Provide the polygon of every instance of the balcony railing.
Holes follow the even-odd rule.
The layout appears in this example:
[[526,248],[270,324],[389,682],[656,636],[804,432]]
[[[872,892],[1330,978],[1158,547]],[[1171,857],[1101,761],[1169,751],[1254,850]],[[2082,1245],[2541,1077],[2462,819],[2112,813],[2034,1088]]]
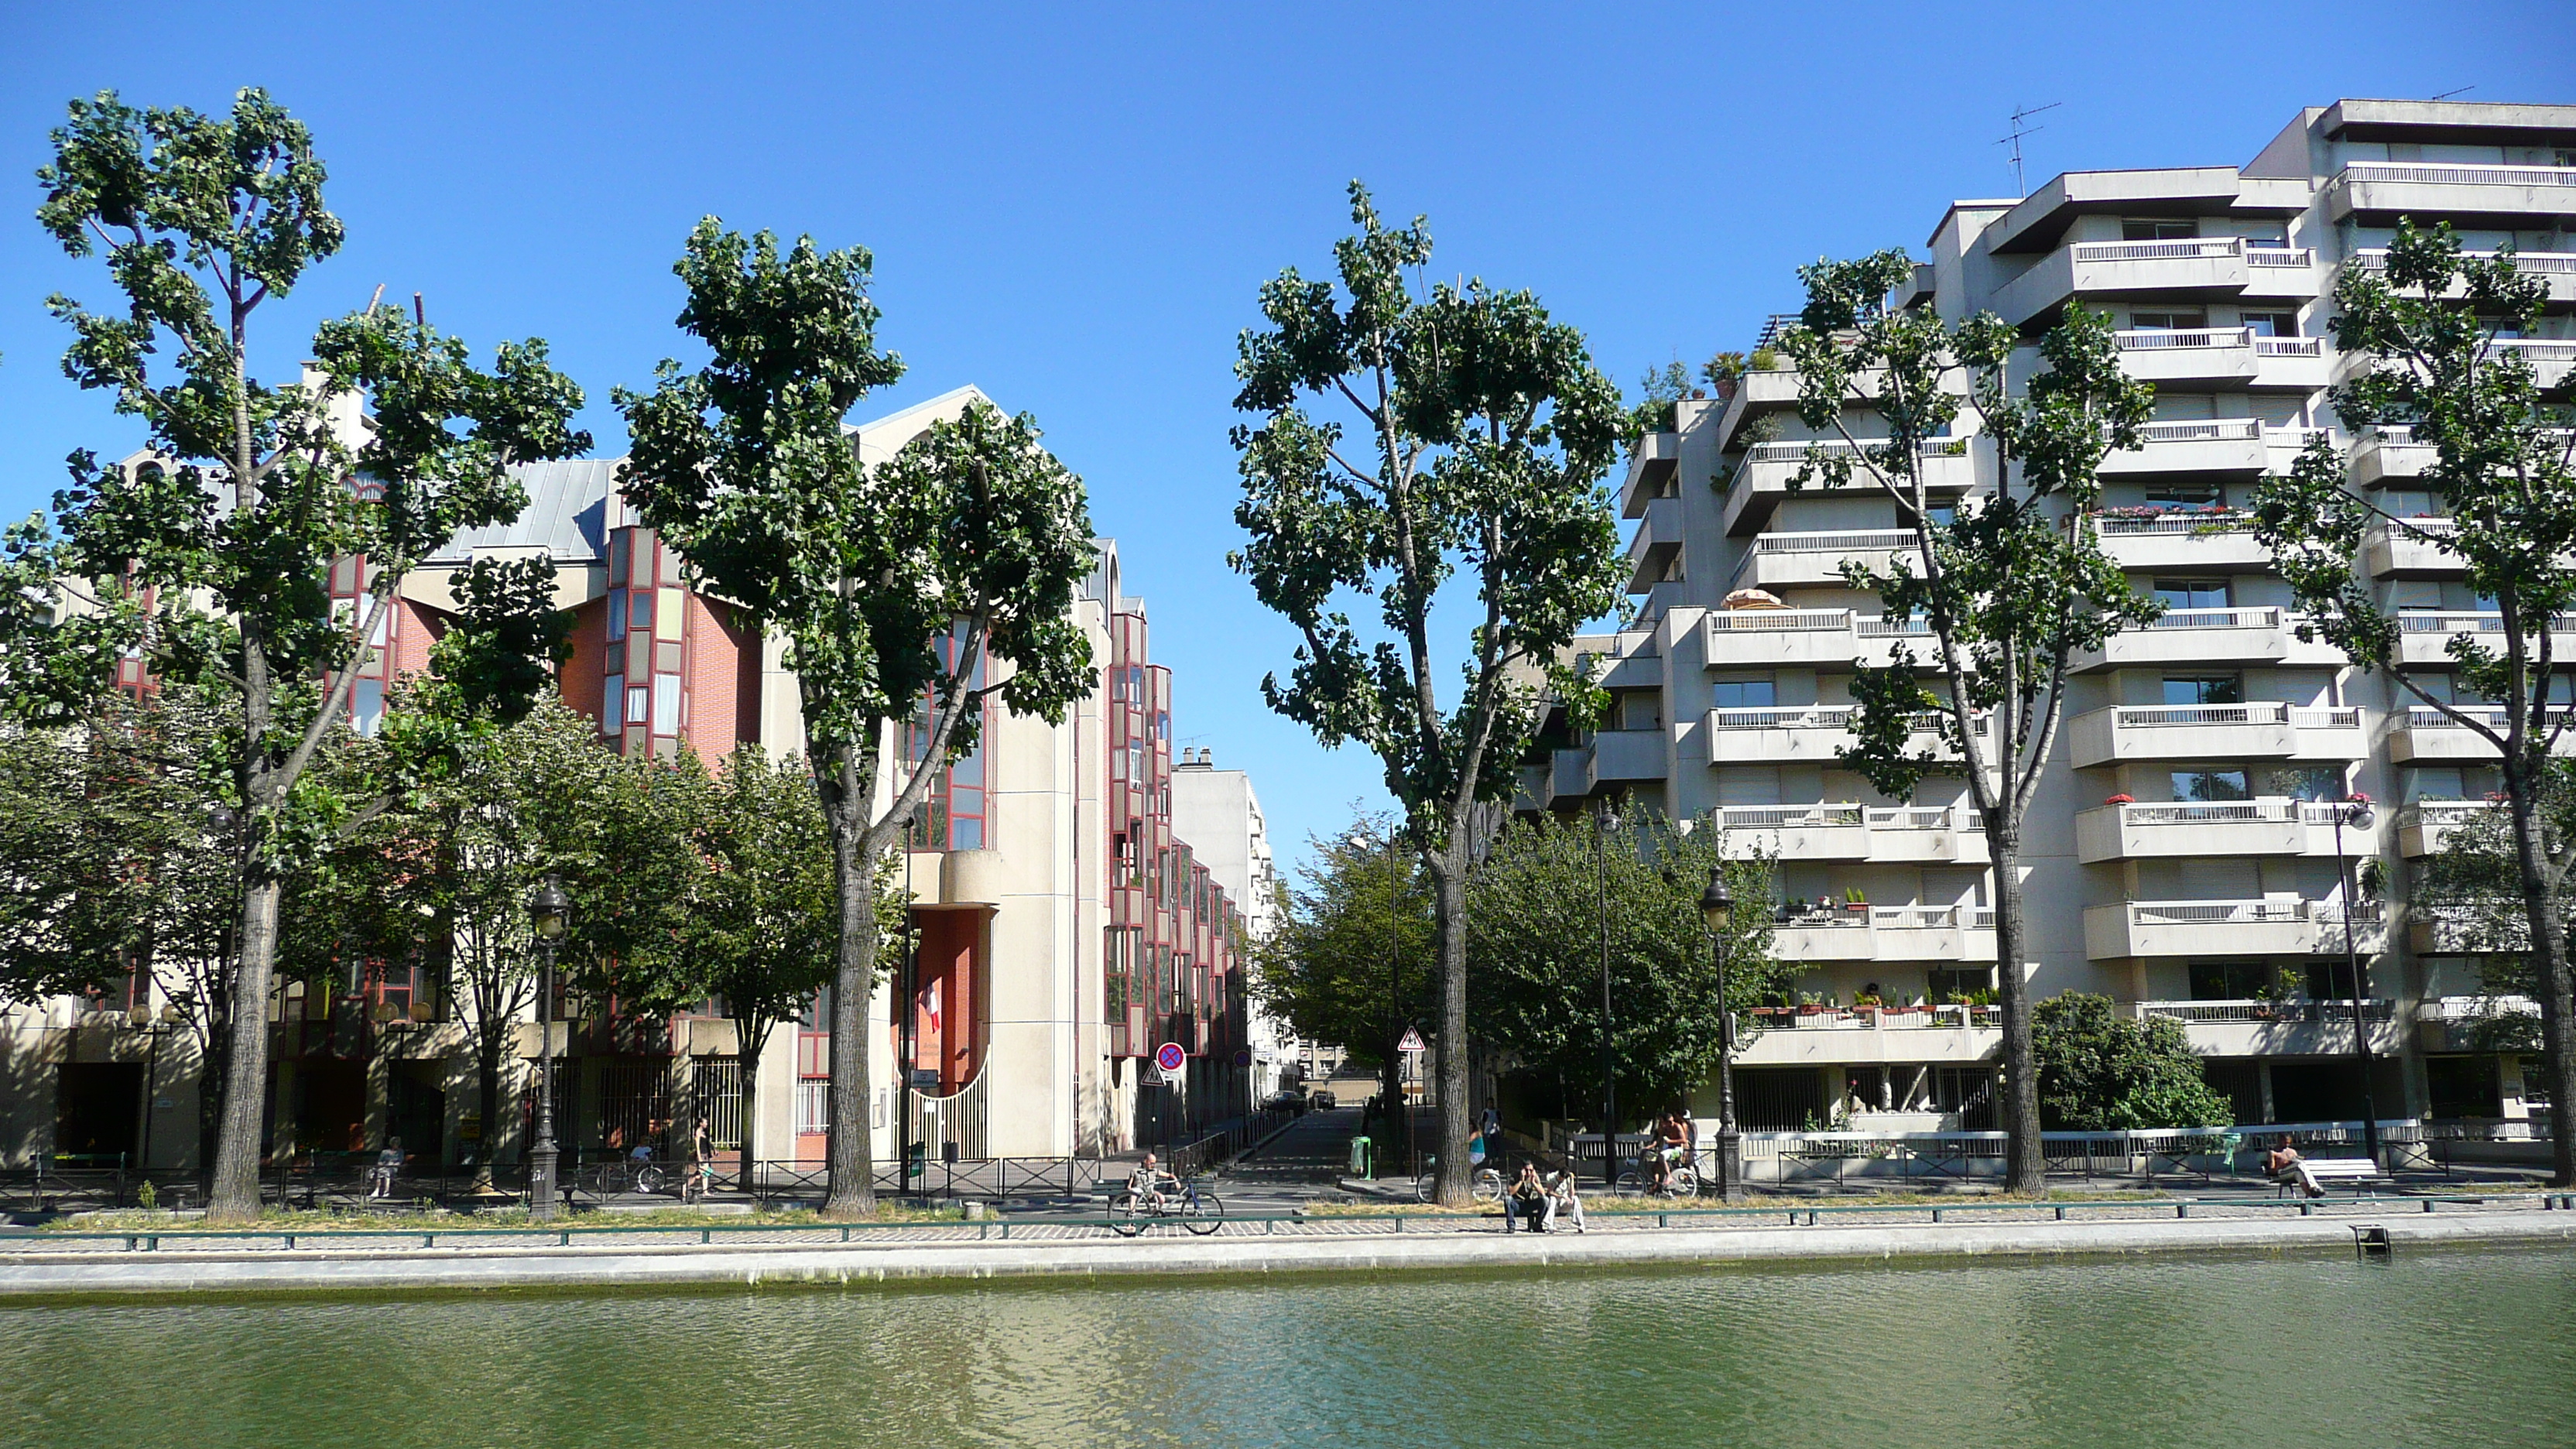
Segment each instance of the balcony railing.
[[2314,263],[2314,249],[2249,244],[2245,251],[2245,258],[2249,266],[2271,268],[2305,268]]
[[[2135,1003],[2135,1015],[2142,1020],[2164,1019],[2187,1023],[2287,1023],[2291,1024],[2350,1023],[2355,1015],[2351,1000],[2334,1001],[2245,999],[2239,1000],[2147,1001]],[[2373,1024],[2384,1024],[2394,1019],[2396,1006],[2394,999],[2363,999],[2363,1016]]]
[[[1768,706],[1713,710],[1707,719],[1712,728],[1724,730],[1773,730],[1790,729],[1847,730],[1856,716],[1857,706]],[[1929,732],[1939,727],[1940,713],[1925,710],[1912,716],[1912,728],[1918,732]],[[1976,733],[1982,735],[1988,732],[1989,717],[1981,714],[1972,720]]]
[[2511,165],[2477,166],[2438,164],[2353,162],[2344,166],[2342,180],[2370,183],[2406,183],[2439,185],[2576,187],[2576,168]]
[[2153,422],[2143,425],[2141,431],[2146,444],[2227,441],[2259,441],[2262,437],[2262,421],[2254,418]]
[[1761,553],[1796,553],[1893,550],[1912,546],[1917,538],[1912,530],[1872,530],[1849,532],[1796,532],[1759,534],[1755,541],[1755,551]]
[[1836,827],[1863,827],[1866,823],[1865,808],[1857,803],[1833,803],[1768,806],[1723,806],[1712,811],[1713,823],[1722,829],[1761,830]]
[[[2338,925],[2345,917],[2341,907],[2336,901],[2300,899],[2241,899],[2237,900],[2128,902],[2126,907],[2132,923],[2144,926],[2183,925],[2216,925],[2307,922]],[[2354,921],[2376,924],[2382,915],[2376,902],[2362,902],[2353,913]]]
[[2122,515],[2094,515],[2097,532],[2106,537],[2155,536],[2195,536],[2205,534],[2252,532],[2255,522],[2251,515],[2230,510],[2179,510],[2148,516]]
[[2282,702],[2256,702],[2239,704],[2118,707],[2115,723],[2122,729],[2196,726],[2288,724],[2298,728],[2349,729],[2360,726],[2359,707],[2294,707]]
[[2280,628],[2285,617],[2282,609],[2272,606],[2170,609],[2142,627],[2154,630],[2177,629],[2221,629]]
[[2237,328],[2120,330],[2114,333],[2115,343],[2119,351],[2160,351],[2229,348],[2242,349],[2252,344],[2253,336],[2250,328]]
[[2218,237],[2149,242],[2091,242],[2072,245],[2072,260],[2079,264],[2104,262],[2223,259],[2241,256],[2250,267],[2295,268],[2310,266],[2314,260],[2313,249],[2271,246],[2234,237]]
[[[2446,635],[2505,632],[2501,611],[2445,611],[2441,612],[2403,612],[2397,617],[2400,633],[2419,634],[2430,633]],[[2552,634],[2576,632],[2576,613],[2557,616],[2548,629]]]
[[2322,358],[2323,354],[2323,339],[2315,337],[2256,337],[2255,348],[2258,357],[2274,357]]
[[1893,619],[1872,615],[1862,615],[1848,609],[1739,609],[1712,612],[1707,618],[1712,631],[1730,633],[1851,632],[1863,637],[1922,637],[1932,633],[1928,620],[1920,617]]

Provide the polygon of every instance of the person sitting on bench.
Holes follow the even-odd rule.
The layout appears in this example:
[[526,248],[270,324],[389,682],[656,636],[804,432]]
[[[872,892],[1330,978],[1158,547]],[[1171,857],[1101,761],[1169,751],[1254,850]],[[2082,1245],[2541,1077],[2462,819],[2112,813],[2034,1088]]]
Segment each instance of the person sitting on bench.
[[2313,1198],[2325,1196],[2325,1191],[2308,1170],[2301,1155],[2293,1145],[2290,1137],[2284,1133],[2278,1137],[2274,1148],[2267,1152],[2265,1159],[2266,1174],[2275,1182],[2296,1181],[2306,1195]]
[[1547,1232],[1555,1211],[1555,1200],[1540,1180],[1534,1163],[1525,1161],[1505,1196],[1506,1233],[1513,1231],[1516,1217],[1526,1223],[1527,1230],[1534,1233]]
[[1552,1209],[1550,1222],[1559,1219],[1569,1219],[1575,1231],[1580,1235],[1586,1231],[1583,1205],[1578,1194],[1573,1173],[1569,1170],[1558,1173],[1550,1196]]

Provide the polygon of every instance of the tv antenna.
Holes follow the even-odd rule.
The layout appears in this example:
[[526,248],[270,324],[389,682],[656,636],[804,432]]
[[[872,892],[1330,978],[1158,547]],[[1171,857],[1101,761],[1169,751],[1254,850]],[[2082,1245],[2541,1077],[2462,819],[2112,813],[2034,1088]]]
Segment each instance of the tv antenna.
[[2017,106],[2010,116],[2012,128],[2008,137],[1998,139],[1996,144],[2010,146],[2009,161],[2014,174],[2017,194],[2026,197],[2027,189],[2024,180],[2024,158],[2022,144],[2024,138],[2046,128],[2027,125],[2029,118],[2059,106],[2063,102],[2052,102],[2035,108]]
[[2477,87],[2473,84],[2439,94],[2431,98],[2434,101],[2444,100],[2473,90]]

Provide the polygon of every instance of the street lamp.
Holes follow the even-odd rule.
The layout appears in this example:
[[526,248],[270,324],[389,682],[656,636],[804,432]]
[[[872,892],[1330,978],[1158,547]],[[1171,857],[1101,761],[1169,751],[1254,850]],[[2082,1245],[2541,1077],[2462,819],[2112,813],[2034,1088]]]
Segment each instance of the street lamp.
[[535,1141],[530,1153],[531,1219],[548,1220],[555,1216],[558,1198],[557,1157],[552,1110],[553,1092],[552,1019],[557,943],[563,931],[569,902],[552,871],[529,895],[527,905],[531,927],[540,947],[543,965],[537,1014],[541,1035]]
[[2343,881],[2343,919],[2355,1035],[2355,1048],[2361,1081],[2365,1151],[2372,1163],[2380,1164],[2381,1152],[2372,1080],[2373,1068],[2365,1010],[2365,982],[2357,947],[2354,917],[2358,902],[2355,873],[2343,847],[2343,832],[2347,823],[2357,831],[2369,829],[2375,819],[2368,796],[2356,794],[2334,805],[2332,816],[2338,865]]
[[1601,993],[1599,1023],[1602,1093],[1605,1188],[1615,1187],[1619,1172],[1616,1144],[1616,1107],[1614,1058],[1612,1036],[1612,988],[1610,964],[1610,936],[1607,906],[1607,836],[1619,829],[1620,821],[1615,801],[1604,796],[1595,813],[1597,906],[1599,930],[1599,962]]
[[1720,1008],[1719,1129],[1716,1138],[1716,1174],[1719,1199],[1730,1204],[1743,1200],[1741,1140],[1736,1119],[1732,1078],[1732,1060],[1735,1043],[1735,1026],[1727,982],[1727,940],[1733,904],[1731,894],[1724,880],[1725,864],[1720,862],[1711,865],[1709,880],[1699,903],[1711,940]]

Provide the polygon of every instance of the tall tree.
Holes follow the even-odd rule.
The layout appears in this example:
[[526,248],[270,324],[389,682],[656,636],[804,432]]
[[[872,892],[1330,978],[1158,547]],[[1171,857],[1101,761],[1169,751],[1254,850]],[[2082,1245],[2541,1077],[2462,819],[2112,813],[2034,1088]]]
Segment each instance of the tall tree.
[[[675,268],[690,292],[678,324],[713,352],[708,366],[689,374],[666,360],[651,393],[617,393],[634,441],[620,481],[641,516],[679,550],[692,576],[784,638],[799,685],[809,764],[832,840],[838,911],[827,1216],[873,1215],[868,1009],[882,947],[872,882],[940,767],[973,747],[988,699],[1051,722],[1098,683],[1086,640],[1069,616],[1074,589],[1096,557],[1080,482],[1041,447],[1034,421],[977,403],[954,422],[937,423],[882,466],[864,467],[843,434],[843,418],[862,395],[899,377],[900,360],[875,350],[876,308],[866,293],[870,260],[863,248],[822,253],[805,237],[783,255],[769,232],[746,239],[705,218]],[[889,772],[889,736],[927,706],[921,764]]]
[[[590,440],[569,426],[581,391],[547,365],[543,343],[503,344],[490,371],[475,368],[462,343],[378,308],[322,325],[310,343],[320,381],[271,386],[250,373],[254,314],[342,245],[343,226],[322,204],[323,171],[305,127],[254,88],[221,120],[183,108],[135,111],[110,92],[71,104],[69,123],[55,131],[39,221],[73,257],[103,248],[124,309],[94,313],[59,295],[50,304],[77,334],[63,367],[81,386],[113,393],[117,412],[141,419],[156,461],[130,470],[76,451],[50,532],[39,519],[11,530],[0,583],[0,639],[15,655],[7,702],[24,713],[72,715],[111,686],[117,661],[131,651],[160,677],[220,684],[240,700],[241,730],[228,762],[240,810],[231,1038],[209,1217],[220,1224],[257,1216],[261,1122],[269,1070],[265,1004],[273,985],[286,854],[311,828],[308,816],[346,813],[309,786],[308,767],[349,700],[369,639],[404,572],[461,528],[508,522],[525,503],[509,463],[577,455]],[[368,578],[360,608],[335,612],[328,583],[335,560],[363,558]],[[337,399],[358,399],[371,410],[363,423],[333,426]],[[56,586],[72,601],[64,618],[52,606]]]
[[[2442,933],[2444,948],[2479,954],[2478,1004],[2472,1017],[2471,1039],[2485,1051],[2531,1055],[2543,1050],[2538,1021],[2528,1008],[2542,994],[2529,945],[2529,919],[2521,889],[2519,856],[2510,811],[2490,808],[2466,815],[2443,829],[2437,849],[2422,862],[2409,894],[2409,910]],[[2557,895],[2562,922],[2575,906],[2576,826],[2576,762],[2553,758],[2545,776],[2540,813],[2551,888]]]
[[2208,1085],[2201,1063],[2180,1023],[2162,1017],[2136,1022],[2121,1018],[2109,997],[2068,991],[2038,1004],[2034,1012],[2034,1041],[2044,1122],[2051,1131],[2119,1131],[2226,1126],[2235,1119],[2233,1103]]
[[[1784,987],[1790,973],[1772,954],[1768,910],[1738,910],[1728,929],[1725,991],[1721,994],[1699,899],[1724,846],[1716,831],[1683,831],[1651,815],[1603,841],[1589,822],[1516,821],[1507,827],[1475,874],[1468,890],[1471,951],[1479,967],[1470,994],[1470,1016],[1479,1040],[1567,1083],[1596,1084],[1603,1063],[1603,923],[1614,1012],[1608,1039],[1619,1101],[1647,1110],[1711,1080],[1719,1060],[1724,1010],[1750,1024],[1750,1010]],[[1739,902],[1768,902],[1776,896],[1767,860],[1726,860],[1729,890]]]
[[[1235,517],[1250,539],[1230,560],[1302,637],[1290,679],[1264,678],[1270,707],[1309,727],[1328,747],[1355,740],[1377,755],[1433,889],[1440,981],[1437,1018],[1440,1196],[1451,1205],[1468,1202],[1466,890],[1478,803],[1509,800],[1516,763],[1535,729],[1543,680],[1582,709],[1597,693],[1570,668],[1576,630],[1620,603],[1616,527],[1602,484],[1624,422],[1616,389],[1593,366],[1580,333],[1552,320],[1533,294],[1472,283],[1417,287],[1432,247],[1424,219],[1390,230],[1358,182],[1349,191],[1356,234],[1335,245],[1339,286],[1286,270],[1260,293],[1267,329],[1245,329],[1238,342],[1236,407],[1261,419],[1233,431],[1244,489]],[[1445,586],[1462,572],[1473,581],[1473,618],[1456,703],[1442,705],[1431,618]],[[1377,601],[1380,630],[1372,646],[1341,608],[1344,593]],[[1308,412],[1310,400],[1341,409],[1362,438]]]
[[[1893,310],[1887,299],[1911,280],[1912,260],[1892,249],[1854,261],[1821,261],[1800,270],[1810,300],[1781,343],[1799,371],[1800,418],[1815,436],[1842,447],[1811,447],[1792,485],[1874,486],[1914,537],[1885,570],[1847,565],[1849,583],[1877,594],[1889,616],[1927,621],[1933,658],[1921,662],[1901,643],[1890,666],[1855,670],[1853,743],[1840,758],[1885,795],[1904,801],[1928,775],[1963,772],[1989,848],[1995,881],[2008,1191],[2029,1194],[2045,1190],[2039,1092],[2027,979],[2028,931],[2019,858],[2026,814],[2050,759],[2063,712],[2069,657],[2159,613],[2101,549],[2093,516],[2102,493],[2097,471],[2110,450],[2141,447],[2153,389],[2123,376],[2109,318],[2074,307],[2037,342],[2040,369],[2021,380],[2012,375],[2020,336],[1990,312],[1948,327],[1934,313]],[[1971,410],[1979,427],[1967,445],[1987,450],[1989,486],[1943,521],[1921,462],[1928,447],[1949,448],[1951,424]],[[1939,747],[1917,750],[1909,739],[1931,711]]]
[[[2521,270],[2509,248],[2491,257],[2468,257],[2446,223],[2426,231],[2407,221],[2391,242],[2385,271],[2347,266],[2337,282],[2332,326],[2338,348],[2367,365],[2333,393],[2334,407],[2348,430],[2401,426],[2435,455],[2415,485],[2440,500],[2439,521],[2396,516],[2350,484],[2345,457],[2324,437],[2312,441],[2288,475],[2267,476],[2257,488],[2256,529],[2310,620],[2302,632],[2322,636],[2365,670],[2385,672],[2416,704],[2439,712],[2497,750],[2550,1084],[2561,1125],[2554,1135],[2553,1181],[2576,1185],[2576,1133],[2565,1126],[2576,1101],[2576,997],[2557,886],[2566,866],[2548,838],[2551,752],[2576,716],[2564,702],[2576,662],[2559,659],[2555,644],[2576,604],[2576,429],[2576,410],[2548,401],[2532,361],[2512,340],[2535,332],[2548,294],[2545,278]],[[2441,555],[2489,611],[2469,620],[2400,620],[2356,563],[2372,530]],[[2403,663],[2403,636],[2423,637],[2422,622],[2444,634],[2451,688],[2441,690]]]

